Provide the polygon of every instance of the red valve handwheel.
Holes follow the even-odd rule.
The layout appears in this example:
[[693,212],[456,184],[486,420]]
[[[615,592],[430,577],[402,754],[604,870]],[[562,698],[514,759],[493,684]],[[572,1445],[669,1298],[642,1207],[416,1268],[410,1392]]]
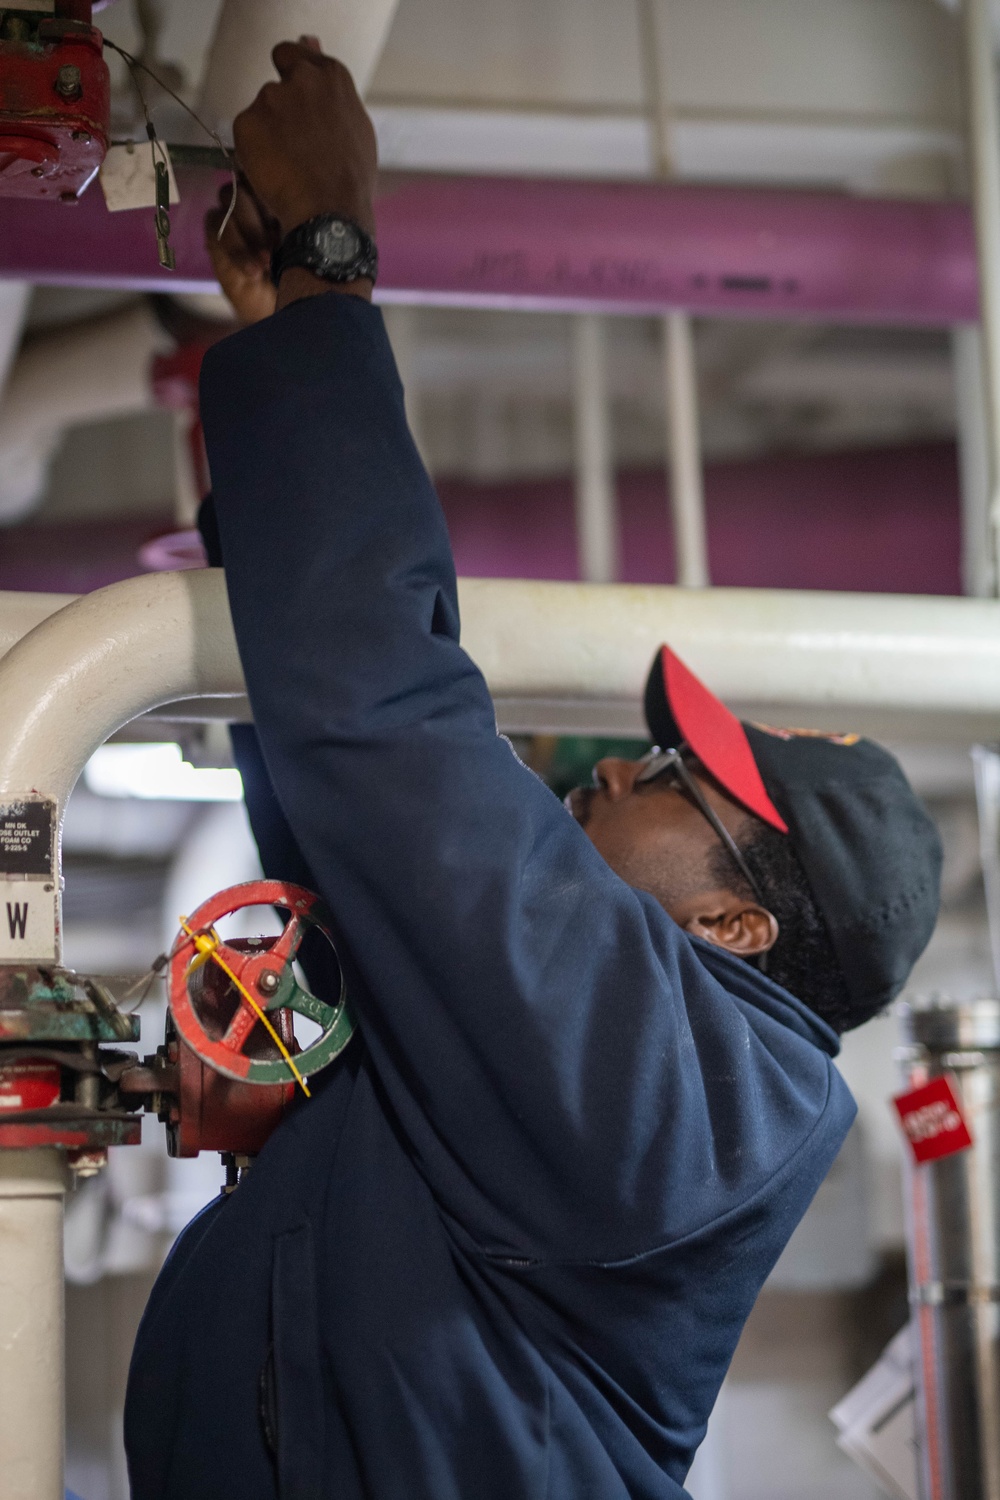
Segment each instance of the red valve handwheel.
[[[318,928],[335,951],[329,917],[320,898],[302,887],[279,881],[255,881],[227,889],[202,904],[186,923],[191,933],[180,932],[170,956],[168,983],[169,1005],[177,1030],[186,1045],[211,1068],[231,1079],[261,1084],[287,1083],[293,1075],[285,1058],[278,1056],[255,1009],[224,974],[212,956],[192,968],[201,955],[194,939],[200,934],[209,934],[220,919],[247,907],[272,906],[290,913],[282,934],[276,939],[262,939],[256,948],[242,941],[238,947],[219,943],[218,956],[271,1020],[273,1011],[290,1010],[319,1024],[322,1035],[293,1058],[303,1079],[318,1072],[339,1054],[353,1035],[354,1024],[347,1007],[343,976],[339,999],[334,1005],[318,999],[299,985],[292,967],[307,929]],[[218,1007],[220,989],[229,1002],[227,1012]],[[268,1056],[254,1056],[264,1041]]]

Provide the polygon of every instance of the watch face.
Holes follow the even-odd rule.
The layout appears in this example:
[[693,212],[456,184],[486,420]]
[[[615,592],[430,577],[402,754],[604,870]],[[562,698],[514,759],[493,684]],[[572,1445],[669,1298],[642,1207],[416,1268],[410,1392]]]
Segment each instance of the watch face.
[[357,259],[362,249],[361,240],[355,228],[349,224],[339,221],[323,225],[316,235],[316,246],[324,258],[334,266],[347,265]]

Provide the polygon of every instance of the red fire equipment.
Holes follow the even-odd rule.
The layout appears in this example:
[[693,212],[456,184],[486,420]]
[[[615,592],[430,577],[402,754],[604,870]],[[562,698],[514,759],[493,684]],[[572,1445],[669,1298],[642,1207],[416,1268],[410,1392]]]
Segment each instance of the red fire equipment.
[[[304,985],[296,960],[303,940],[325,940],[333,949],[330,917],[317,895],[283,882],[259,881],[228,889],[203,904],[183,925],[169,959],[164,955],[145,979],[146,993],[155,974],[166,971],[170,1009],[164,1043],[142,1061],[119,1043],[139,1040],[139,1019],[123,1010],[104,981],[63,971],[0,965],[0,1149],[52,1145],[64,1148],[75,1171],[96,1171],[109,1145],[139,1143],[141,1110],[156,1114],[166,1127],[169,1154],[185,1158],[215,1150],[242,1161],[258,1154],[298,1092],[309,1095],[309,1080],[334,1060],[354,1034],[341,975],[338,997],[328,1002],[312,994]],[[281,936],[221,940],[214,924],[250,907],[271,907],[288,914]],[[294,1032],[295,1014],[312,1023],[319,1033],[301,1045]]]
[[[214,1150],[242,1157],[256,1156],[299,1090],[308,1095],[308,1079],[332,1062],[354,1034],[343,985],[334,1004],[318,999],[300,984],[294,965],[303,938],[312,929],[332,944],[329,917],[317,895],[284,882],[258,881],[228,889],[205,902],[185,923],[171,953],[167,975],[170,1016],[166,1040],[155,1055],[121,1075],[119,1093],[156,1113],[166,1125],[170,1155],[185,1157]],[[281,937],[220,940],[214,926],[225,917],[250,907],[275,907],[290,914]],[[302,1049],[292,1027],[295,1013],[319,1026],[321,1034]]]
[[75,202],[98,173],[108,148],[110,125],[110,82],[101,33],[91,25],[90,0],[56,0],[54,14],[0,7],[0,196]]

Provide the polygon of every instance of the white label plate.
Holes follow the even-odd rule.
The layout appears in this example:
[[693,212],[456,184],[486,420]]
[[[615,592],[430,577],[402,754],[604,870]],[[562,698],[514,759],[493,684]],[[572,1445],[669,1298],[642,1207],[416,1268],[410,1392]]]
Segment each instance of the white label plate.
[[0,877],[0,963],[35,962],[56,962],[58,953],[59,900],[55,886],[35,880],[21,880]]

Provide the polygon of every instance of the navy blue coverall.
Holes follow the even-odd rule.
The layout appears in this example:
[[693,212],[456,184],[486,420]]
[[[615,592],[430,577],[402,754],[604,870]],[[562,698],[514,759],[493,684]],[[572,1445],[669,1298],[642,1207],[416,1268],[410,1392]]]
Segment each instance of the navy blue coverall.
[[187,1229],[157,1283],[138,1336],[130,1378],[125,1432],[135,1500],[663,1500],[678,1496],[743,1325],[761,1285],[839,1150],[855,1108],[833,1064],[838,1039],[807,1007],[738,959],[684,934],[653,898],[623,884],[558,801],[498,736],[487,686],[461,648],[452,556],[441,510],[406,427],[402,394],[379,311],[348,295],[305,300],[216,346],[206,358],[201,396],[221,551],[256,728],[236,734],[250,812],[267,875],[299,881],[322,892],[338,922],[360,1034],[273,1136],[241,1186]]

